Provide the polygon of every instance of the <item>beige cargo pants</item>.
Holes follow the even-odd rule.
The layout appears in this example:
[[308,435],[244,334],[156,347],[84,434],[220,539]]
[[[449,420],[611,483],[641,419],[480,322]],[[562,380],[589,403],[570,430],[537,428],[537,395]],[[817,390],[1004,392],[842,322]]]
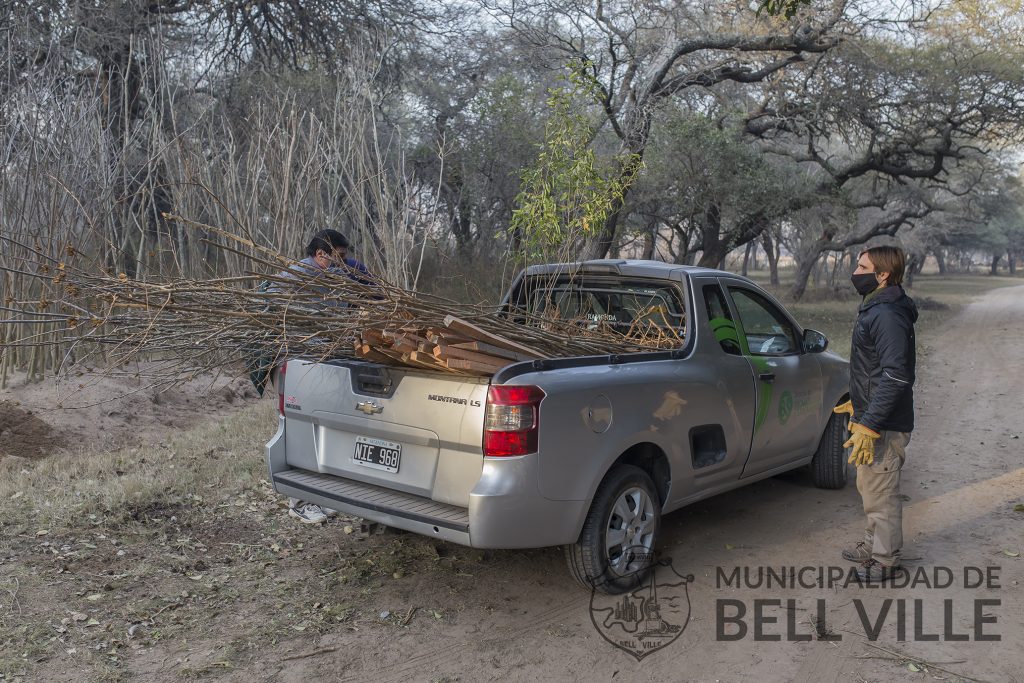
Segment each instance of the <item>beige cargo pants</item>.
[[884,430],[875,444],[875,458],[871,465],[858,466],[856,478],[857,488],[862,498],[863,508],[867,518],[865,533],[865,543],[872,552],[872,559],[889,566],[899,566],[903,542],[902,523],[902,501],[899,490],[900,476],[906,455],[905,450],[911,434]]

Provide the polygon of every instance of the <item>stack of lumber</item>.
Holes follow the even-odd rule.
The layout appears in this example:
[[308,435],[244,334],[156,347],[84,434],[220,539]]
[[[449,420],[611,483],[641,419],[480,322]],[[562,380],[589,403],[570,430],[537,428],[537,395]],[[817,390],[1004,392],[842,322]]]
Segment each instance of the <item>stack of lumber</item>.
[[445,372],[489,376],[511,363],[547,357],[533,348],[484,330],[477,326],[453,316],[445,316],[443,327],[428,327],[404,326],[393,331],[372,327],[361,330],[355,341],[355,353],[358,358],[391,364],[395,363]]

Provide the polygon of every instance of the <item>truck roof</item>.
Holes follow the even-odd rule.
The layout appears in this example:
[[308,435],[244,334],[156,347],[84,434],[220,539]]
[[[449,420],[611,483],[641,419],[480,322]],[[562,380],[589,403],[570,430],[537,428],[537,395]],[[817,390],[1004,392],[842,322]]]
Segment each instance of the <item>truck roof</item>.
[[671,271],[683,271],[690,275],[730,276],[744,280],[749,280],[740,275],[722,270],[696,266],[682,265],[650,260],[634,259],[598,259],[569,263],[541,264],[530,266],[525,271],[526,276],[571,272],[610,273],[641,277],[668,278]]

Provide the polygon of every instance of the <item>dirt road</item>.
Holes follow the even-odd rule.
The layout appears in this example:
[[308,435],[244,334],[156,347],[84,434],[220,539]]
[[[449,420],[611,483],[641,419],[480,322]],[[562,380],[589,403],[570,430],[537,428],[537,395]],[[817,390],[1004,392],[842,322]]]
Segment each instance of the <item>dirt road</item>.
[[[506,554],[470,577],[432,584],[433,577],[397,584],[389,594],[375,596],[381,610],[405,610],[441,600],[456,606],[452,617],[439,620],[420,610],[404,629],[385,626],[325,636],[318,641],[290,640],[261,658],[261,674],[273,680],[481,680],[866,681],[959,676],[991,681],[1024,679],[1024,606],[1020,585],[1024,578],[1024,514],[1012,508],[1024,500],[1024,470],[1020,402],[1024,368],[1024,286],[992,291],[967,308],[921,348],[917,397],[918,426],[911,441],[903,481],[907,564],[917,577],[912,586],[898,589],[835,585],[829,588],[716,586],[718,568],[730,574],[738,567],[850,567],[838,555],[842,543],[860,537],[862,518],[855,486],[836,492],[815,490],[803,472],[772,479],[673,513],[664,520],[663,551],[683,573],[692,573],[690,621],[676,641],[640,661],[602,639],[591,621],[589,595],[571,584],[558,549]],[[716,640],[716,604],[725,598],[745,603],[746,637],[730,643]],[[795,635],[810,633],[822,599],[825,634],[842,640],[788,641],[787,611],[797,612]],[[763,635],[782,639],[754,641],[753,612],[758,599],[779,599],[780,606],[764,606]],[[864,620],[873,628],[887,600],[891,600],[876,643],[896,655],[866,645]],[[964,587],[965,566],[995,573],[987,588]],[[914,672],[900,654],[953,671]],[[277,663],[276,658],[319,650],[323,654]],[[897,610],[903,610],[905,642],[899,642]],[[251,671],[230,676],[231,680],[252,681]],[[982,637],[1000,637],[998,641],[977,642],[976,625]],[[968,569],[968,587],[979,573]]]

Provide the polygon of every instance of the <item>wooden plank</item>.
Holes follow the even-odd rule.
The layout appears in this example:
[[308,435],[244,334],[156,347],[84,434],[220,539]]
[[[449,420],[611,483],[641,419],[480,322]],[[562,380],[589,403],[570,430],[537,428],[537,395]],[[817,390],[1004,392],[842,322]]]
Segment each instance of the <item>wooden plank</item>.
[[393,351],[387,348],[379,347],[374,347],[373,351],[386,357],[389,360],[386,362],[397,363],[402,363],[402,354]]
[[406,342],[413,343],[418,346],[421,344],[431,344],[431,342],[424,336],[410,332],[405,332],[402,337]]
[[451,358],[446,361],[447,367],[454,369],[467,370],[487,375],[492,375],[500,370],[503,366],[480,363],[481,362],[455,358]]
[[387,341],[389,349],[398,353],[408,353],[418,351],[418,344],[408,340],[403,336],[396,336]]
[[433,353],[437,346],[434,342],[426,341],[418,344],[418,352],[425,353],[433,355]]
[[501,348],[497,346],[480,341],[449,344],[450,347],[483,353],[490,355],[517,361],[525,361],[537,359],[540,356],[533,354],[527,354]]
[[464,349],[457,348],[453,346],[439,346],[433,355],[439,358],[451,359],[454,358],[477,362],[485,365],[503,367],[515,361],[506,358],[493,356]]
[[456,332],[499,347],[540,358],[546,358],[546,356],[533,349],[495,334],[490,333],[468,322],[452,316],[447,316],[444,321],[445,325]]
[[401,353],[407,353],[420,350],[420,344],[426,344],[430,343],[426,338],[407,332],[397,332],[384,330],[383,335],[384,340],[380,346],[387,346]]
[[447,366],[440,363],[430,354],[424,354],[420,352],[411,352],[402,354],[402,361],[413,366],[427,368],[435,371],[452,372]]
[[383,334],[381,330],[373,328],[368,328],[361,331],[359,335],[363,342],[372,346],[380,346],[387,345]]
[[428,328],[425,335],[427,339],[434,343],[443,343],[447,344],[471,342],[476,340],[454,332],[445,328]]
[[370,346],[365,344],[357,345],[356,352],[356,356],[359,358],[376,362],[389,362],[394,359],[382,353],[381,353]]

